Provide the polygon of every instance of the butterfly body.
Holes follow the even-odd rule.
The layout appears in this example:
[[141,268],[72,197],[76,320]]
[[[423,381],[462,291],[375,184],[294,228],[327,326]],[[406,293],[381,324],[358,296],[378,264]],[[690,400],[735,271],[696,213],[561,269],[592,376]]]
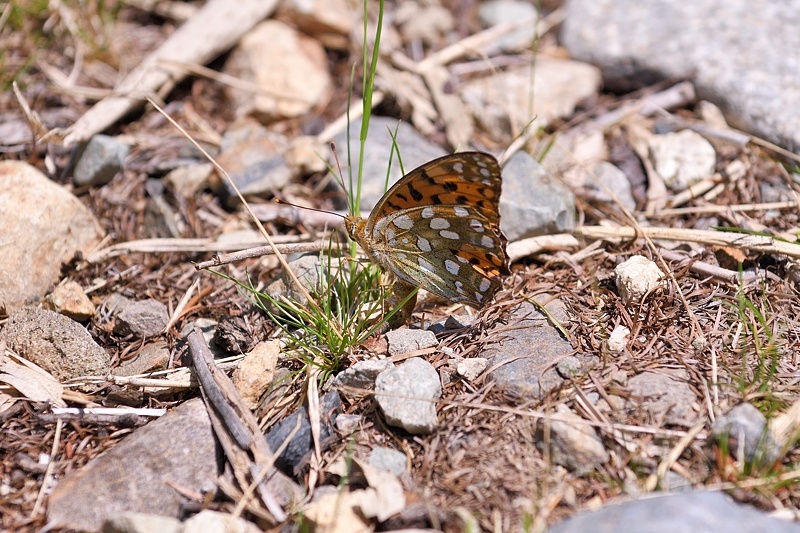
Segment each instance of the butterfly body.
[[501,188],[500,167],[492,156],[479,152],[464,152],[436,159],[414,170],[403,177],[384,195],[366,219],[349,216],[345,218],[345,225],[351,238],[357,242],[372,260],[394,275],[403,293],[420,287],[449,300],[481,308],[501,286],[501,275],[509,273],[505,248],[506,240],[499,228],[498,202]]

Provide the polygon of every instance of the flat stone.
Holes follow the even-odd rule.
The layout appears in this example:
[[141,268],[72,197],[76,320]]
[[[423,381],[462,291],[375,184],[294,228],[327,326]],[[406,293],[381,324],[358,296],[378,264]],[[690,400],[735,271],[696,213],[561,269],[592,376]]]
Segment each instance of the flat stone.
[[112,370],[112,375],[125,376],[131,376],[144,374],[165,368],[170,358],[170,351],[166,341],[156,341],[146,345],[133,360],[124,361],[117,367]]
[[178,518],[186,499],[177,491],[169,488],[172,484],[194,493],[215,492],[218,473],[216,443],[204,403],[201,399],[194,399],[183,404],[159,419],[137,430],[118,444],[79,469],[66,476],[55,488],[49,499],[47,519],[56,526],[84,531],[99,531],[106,519],[126,511],[132,511]]
[[591,167],[592,176],[588,176],[580,167],[576,168],[582,178],[580,185],[584,193],[596,201],[616,206],[616,200],[629,211],[633,212],[636,208],[636,202],[633,196],[630,180],[623,170],[613,164],[606,161],[602,161]]
[[222,512],[206,509],[186,520],[183,525],[182,533],[261,533],[261,528],[243,518],[235,516],[227,512]]
[[[307,254],[288,262],[289,267],[306,290],[312,294],[319,291],[323,281],[328,275],[327,266],[322,264],[318,254]],[[265,291],[268,295],[277,300],[283,297],[290,299],[302,306],[308,305],[308,301],[305,295],[296,286],[290,275],[284,270],[267,287]],[[271,307],[271,302],[263,302]]]
[[403,328],[389,331],[385,334],[388,344],[388,351],[391,356],[404,354],[437,346],[439,342],[433,332],[428,330],[414,330]]
[[534,108],[530,109],[531,66],[516,67],[466,82],[461,90],[461,96],[479,126],[496,142],[507,146],[526,126],[532,131],[545,127],[558,118],[571,116],[580,101],[597,93],[601,85],[601,71],[588,63],[538,56],[536,62],[533,92],[535,96]]
[[406,469],[407,458],[405,454],[395,449],[379,446],[377,446],[370,452],[368,460],[369,464],[375,468],[382,471],[388,472],[397,477],[401,476],[405,473]]
[[130,146],[117,140],[116,138],[101,134],[97,134],[92,137],[79,152],[73,176],[74,183],[79,186],[99,186],[110,182],[115,175],[122,171],[124,162],[130,151]]
[[330,97],[333,85],[328,70],[328,61],[323,46],[314,39],[277,20],[268,20],[259,24],[239,41],[239,45],[231,54],[225,66],[226,72],[258,85],[262,92],[255,93],[231,87],[226,91],[235,104],[237,117],[255,113],[268,120],[295,117],[308,113],[315,107],[324,105]]
[[169,320],[167,308],[163,303],[153,299],[134,301],[128,300],[116,308],[115,315],[114,331],[118,334],[123,336],[132,335],[138,338],[154,337],[162,334]]
[[546,171],[535,159],[525,152],[516,152],[503,168],[503,184],[499,205],[500,217],[500,227],[510,242],[524,238],[555,233],[573,232],[576,224],[575,203],[574,194],[565,186]]
[[598,510],[581,513],[552,526],[548,533],[615,533],[625,531],[634,531],[641,533],[685,532],[698,533],[717,533],[723,531],[742,533],[800,533],[800,526],[791,522],[772,517],[767,513],[746,505],[736,503],[728,496],[721,492],[687,491],[679,493],[640,499],[621,503],[606,505]]
[[437,426],[436,403],[441,397],[442,391],[438,375],[433,366],[422,358],[416,357],[407,360],[400,365],[381,373],[376,380],[375,399],[383,412],[388,424],[403,429],[412,434],[427,434],[435,431]]
[[153,532],[166,533],[182,533],[183,529],[183,524],[176,518],[162,516],[151,514],[127,511],[107,517],[103,524],[102,529],[103,533],[149,533]]
[[87,321],[94,315],[95,307],[78,282],[68,281],[58,285],[52,292],[46,296],[42,303],[43,307],[64,315],[76,321],[81,322]]
[[164,176],[164,183],[178,196],[185,199],[193,198],[196,194],[209,185],[209,178],[214,168],[211,163],[195,163],[181,166],[174,169]]
[[[563,466],[578,475],[582,475],[592,471],[609,460],[609,455],[596,431],[592,426],[578,422],[573,424],[568,421],[553,421],[543,420],[544,427],[549,427],[549,432],[543,431],[538,433],[538,445],[541,450],[546,446],[551,447],[544,452],[548,455],[553,463]],[[556,414],[561,418],[579,421],[583,419],[571,411],[567,406],[561,404],[556,407]],[[546,441],[545,434],[549,437]]]
[[22,357],[38,365],[62,382],[82,376],[105,376],[110,372],[111,356],[97,344],[83,326],[73,320],[55,312],[34,307],[28,307],[20,310],[11,316],[0,333],[0,341],[5,341],[8,347]]
[[260,342],[249,352],[245,356],[234,371],[231,379],[241,395],[244,402],[251,410],[255,410],[259,405],[259,400],[270,387],[274,380],[277,363],[281,352],[280,341],[274,340]]
[[559,360],[556,367],[558,374],[565,379],[571,379],[581,375],[585,372],[584,371],[581,359],[575,356],[566,356]]
[[692,406],[697,403],[697,398],[688,383],[689,377],[686,371],[681,369],[660,369],[656,371],[646,371],[630,378],[626,384],[628,409],[635,410],[644,410],[651,421],[662,420],[668,424],[690,427],[696,424],[698,420],[698,414]]
[[665,0],[570,0],[567,4],[560,40],[574,58],[596,64],[602,68],[606,87],[613,91],[626,91],[662,80],[690,79],[696,86],[699,98],[712,101],[723,110],[730,124],[795,152],[800,148],[800,108],[796,105],[797,93],[791,81],[797,76],[796,52],[800,47],[800,34],[795,30],[800,24],[800,1],[775,2],[764,0],[703,0],[676,3]]
[[[524,49],[529,49],[535,35],[535,22],[537,14],[537,10],[533,3],[519,0],[491,0],[479,3],[478,16],[483,27],[490,27],[498,24],[519,22],[530,19],[532,23],[525,27],[520,28],[506,35],[496,43],[498,49],[507,52],[518,52]],[[486,51],[487,56],[494,55],[490,52]]]
[[[500,388],[513,392],[523,398],[541,398],[551,390],[561,385],[563,380],[553,367],[558,360],[573,353],[572,347],[569,341],[565,340],[557,330],[549,324],[548,319],[532,304],[524,302],[512,312],[509,322],[513,327],[504,332],[499,340],[487,344],[484,350],[480,355],[489,359],[489,367],[495,367],[488,375],[488,379],[495,381]],[[563,302],[554,299],[545,306],[555,318],[564,324],[570,319]]]
[[62,264],[71,260],[78,254],[88,255],[101,240],[103,233],[99,223],[91,213],[74,195],[52,181],[32,166],[20,161],[0,161],[0,218],[3,228],[0,240],[0,315],[9,315],[24,306],[38,302],[54,284],[60,280]]
[[[217,160],[243,195],[271,194],[285,186],[290,180],[292,176],[283,155],[288,146],[288,140],[282,134],[270,131],[252,118],[241,118],[232,124],[224,134]],[[219,177],[215,177],[211,181],[213,187],[226,205],[231,208],[239,204],[239,199],[229,182]]]

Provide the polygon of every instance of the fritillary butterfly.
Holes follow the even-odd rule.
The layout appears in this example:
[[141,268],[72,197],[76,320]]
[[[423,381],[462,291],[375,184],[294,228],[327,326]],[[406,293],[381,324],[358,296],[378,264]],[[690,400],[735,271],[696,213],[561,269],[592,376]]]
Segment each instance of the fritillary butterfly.
[[[418,286],[453,302],[462,302],[477,308],[488,302],[501,285],[501,275],[510,273],[505,249],[506,239],[500,231],[498,205],[501,189],[500,168],[496,158],[482,152],[463,152],[438,158],[406,174],[383,196],[366,219],[346,216],[345,225],[351,238],[357,242],[372,260],[395,276],[394,301],[400,301]],[[415,302],[415,297],[401,310],[400,319],[407,322]]]

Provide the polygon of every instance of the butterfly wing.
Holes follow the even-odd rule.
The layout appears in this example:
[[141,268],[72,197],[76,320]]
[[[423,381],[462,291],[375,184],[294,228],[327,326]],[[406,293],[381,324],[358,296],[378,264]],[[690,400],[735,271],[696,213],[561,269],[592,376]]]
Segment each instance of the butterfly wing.
[[373,209],[367,222],[367,230],[372,231],[376,221],[402,210],[425,205],[433,206],[440,205],[471,206],[491,223],[499,225],[499,217],[497,207],[501,190],[501,176],[499,164],[491,155],[480,152],[463,152],[445,156],[431,161],[411,171],[394,184]]

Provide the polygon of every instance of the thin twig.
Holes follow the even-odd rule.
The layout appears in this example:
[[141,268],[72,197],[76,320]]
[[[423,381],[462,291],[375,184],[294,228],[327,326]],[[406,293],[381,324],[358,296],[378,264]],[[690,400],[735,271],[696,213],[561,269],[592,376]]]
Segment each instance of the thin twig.
[[789,257],[800,258],[800,245],[783,241],[769,236],[713,231],[678,228],[650,227],[641,228],[621,227],[584,226],[577,229],[575,233],[582,237],[592,239],[633,239],[637,238],[656,239],[702,243],[707,245],[726,246],[767,254],[781,254]]
[[53,476],[56,460],[56,456],[58,452],[63,425],[63,421],[59,418],[56,422],[56,426],[53,441],[53,445],[51,450],[50,459],[35,504],[31,513],[31,517],[35,517],[39,514],[45,494],[48,492]]

